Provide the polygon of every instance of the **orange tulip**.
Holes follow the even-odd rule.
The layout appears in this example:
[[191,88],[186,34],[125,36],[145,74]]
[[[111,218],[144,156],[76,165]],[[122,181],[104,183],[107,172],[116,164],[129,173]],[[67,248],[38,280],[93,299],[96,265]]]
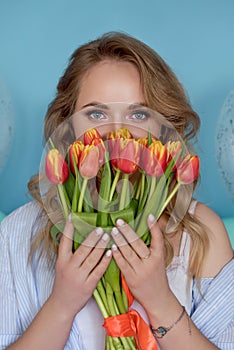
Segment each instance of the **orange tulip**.
[[116,140],[123,139],[132,139],[132,136],[128,129],[124,128],[120,128],[113,132],[108,133],[107,137],[108,143],[108,145],[110,152],[112,151],[113,147],[116,147]]
[[132,137],[132,136],[129,130],[125,128],[120,128],[113,132],[108,133],[107,138],[108,139],[112,139],[114,140],[122,138],[125,139],[131,139]]
[[162,176],[167,166],[167,159],[168,155],[167,148],[163,145],[161,141],[157,140],[153,140],[153,142],[147,147],[145,147],[142,153],[142,159],[141,161],[143,170],[149,175],[151,176],[158,177]]
[[168,151],[168,156],[167,163],[169,164],[172,159],[174,159],[175,164],[172,170],[175,171],[177,166],[180,161],[180,154],[182,150],[182,145],[180,141],[168,141],[165,145]]
[[137,141],[140,145],[142,148],[147,147],[148,147],[148,138],[139,138]]
[[100,134],[97,130],[98,129],[93,128],[88,130],[87,130],[84,135],[84,145],[91,145],[93,141],[93,140],[97,139],[101,139],[102,138]]
[[97,146],[91,145],[86,145],[82,151],[80,155],[79,162],[79,171],[82,177],[90,179],[96,176],[98,172],[100,167],[99,160],[99,150]]
[[191,183],[197,179],[199,172],[200,164],[199,157],[195,155],[191,156],[193,155],[188,154],[182,161],[178,166],[176,176],[178,183],[183,184],[187,184]]
[[63,184],[67,179],[69,175],[69,171],[67,163],[57,149],[51,149],[48,153],[46,157],[46,161],[45,168],[46,175],[50,182],[54,184]]
[[132,139],[128,139],[120,138],[116,140],[112,143],[113,148],[111,154],[111,163],[114,168],[117,169],[126,174],[131,174],[135,172],[138,168],[139,167],[140,155],[140,146],[139,144],[136,140]]
[[94,128],[86,131],[84,135],[84,145],[93,145],[98,147],[99,149],[99,161],[101,167],[104,164],[105,160],[105,156],[106,148],[104,144],[104,142],[99,132]]
[[69,149],[70,165],[71,170],[74,175],[75,175],[75,164],[78,168],[79,158],[80,156],[82,151],[84,148],[84,144],[80,141],[77,140],[71,145]]

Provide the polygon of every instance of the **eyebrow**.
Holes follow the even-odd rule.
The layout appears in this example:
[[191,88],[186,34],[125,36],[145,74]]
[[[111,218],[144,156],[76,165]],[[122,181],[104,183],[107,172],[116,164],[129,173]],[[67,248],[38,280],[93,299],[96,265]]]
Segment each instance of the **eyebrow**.
[[[91,102],[87,104],[83,106],[82,105],[82,109],[89,107],[94,107],[106,110],[109,110],[110,109],[108,105],[109,105],[109,104],[101,104],[97,102]],[[130,104],[128,107],[129,110],[132,110],[143,107],[147,107],[148,106],[144,103],[133,103],[135,104]],[[114,103],[116,102],[112,102]],[[111,102],[110,105],[111,103],[112,104]]]
[[130,104],[128,108],[130,110],[132,110],[143,107],[147,107],[148,106],[144,103],[136,103],[134,104]]

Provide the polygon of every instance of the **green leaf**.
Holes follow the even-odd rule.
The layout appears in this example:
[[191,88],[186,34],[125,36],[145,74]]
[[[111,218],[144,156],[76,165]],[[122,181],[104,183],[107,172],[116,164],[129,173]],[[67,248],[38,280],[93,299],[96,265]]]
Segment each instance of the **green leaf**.
[[148,133],[148,145],[149,147],[152,143],[152,138],[151,133],[149,128]]
[[130,198],[129,179],[129,175],[127,174],[123,174],[122,181],[122,186],[120,194],[119,209],[120,210],[124,209],[126,206],[128,202],[129,204]]
[[99,211],[105,211],[105,206],[109,201],[110,192],[112,177],[111,170],[110,166],[109,159],[107,152],[105,154],[105,163],[103,167],[102,166],[101,177],[101,181],[99,193],[98,210]]
[[69,176],[67,180],[64,184],[64,186],[66,190],[67,194],[69,198],[69,201],[72,202],[74,189],[75,185],[75,178],[69,169]]
[[136,230],[137,234],[141,237],[145,234],[146,234],[148,230],[147,219],[148,216],[151,212],[157,219],[157,214],[159,210],[161,201],[164,200],[164,192],[166,188],[167,184],[166,180],[164,176],[162,176],[159,180],[156,186],[153,190],[154,191],[149,191],[154,193],[153,194],[150,198],[149,196],[148,198],[142,213],[140,217],[139,217],[137,221]]
[[[84,225],[86,225],[86,223],[88,228],[88,226],[92,227],[96,227],[97,213],[88,213],[83,212],[79,213],[72,213],[72,221],[75,227],[78,229]],[[86,228],[86,226],[83,227]]]
[[92,199],[90,193],[89,186],[87,185],[84,196],[83,206],[84,208],[84,212],[90,213],[94,212],[93,204]]
[[[140,214],[142,211],[145,205],[147,198],[149,194],[149,189],[150,185],[149,184],[151,183],[151,179],[148,175],[147,178],[145,174],[142,174],[140,185],[141,187],[141,193],[139,202],[138,209],[137,213]],[[145,182],[145,177],[148,180],[146,181]]]
[[132,199],[128,207],[122,210],[117,211],[110,213],[110,217],[112,221],[112,222],[114,226],[116,221],[119,217],[120,218],[127,222],[131,226],[133,227],[134,225],[134,220],[137,209],[138,202],[136,199]]
[[100,210],[97,214],[97,226],[104,227],[108,226],[109,220],[109,214],[105,212],[100,212]]
[[113,290],[114,291],[120,291],[120,271],[114,259],[111,259],[111,261],[107,269],[104,274],[104,278],[106,283],[108,282]]
[[83,242],[83,240],[87,237],[90,232],[94,230],[96,226],[97,214],[98,213],[72,213],[72,221],[76,230],[74,234],[74,248],[76,249],[79,244]]

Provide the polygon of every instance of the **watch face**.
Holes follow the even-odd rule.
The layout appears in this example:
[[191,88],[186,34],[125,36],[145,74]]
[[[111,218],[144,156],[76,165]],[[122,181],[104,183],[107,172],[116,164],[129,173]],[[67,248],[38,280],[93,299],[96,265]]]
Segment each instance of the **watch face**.
[[163,337],[167,332],[167,329],[163,327],[158,327],[160,328],[156,328],[158,329],[156,330],[158,334],[159,337]]

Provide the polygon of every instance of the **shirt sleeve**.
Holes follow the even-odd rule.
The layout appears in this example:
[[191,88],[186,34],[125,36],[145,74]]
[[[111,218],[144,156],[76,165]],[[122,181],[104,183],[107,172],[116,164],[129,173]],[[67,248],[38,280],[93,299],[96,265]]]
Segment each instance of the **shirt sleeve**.
[[193,301],[191,314],[191,318],[199,330],[214,344],[221,350],[234,350],[234,260],[233,260],[227,264],[215,278],[211,279],[201,279],[200,284],[196,281],[194,281],[193,292]]
[[0,288],[0,349],[2,350],[14,342],[20,335],[22,333],[16,298],[13,278],[11,269],[11,265],[8,242],[3,232],[3,227],[0,223]]

